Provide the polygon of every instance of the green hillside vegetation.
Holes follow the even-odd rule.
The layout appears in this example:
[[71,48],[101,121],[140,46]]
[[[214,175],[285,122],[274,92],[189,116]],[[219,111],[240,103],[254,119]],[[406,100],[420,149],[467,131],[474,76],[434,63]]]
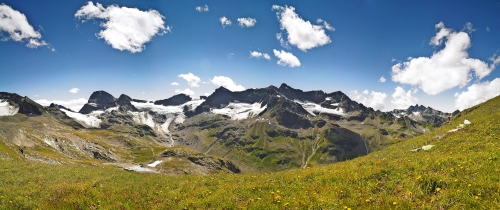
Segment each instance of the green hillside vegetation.
[[[386,148],[352,160],[333,164],[279,172],[256,174],[225,174],[169,176],[164,175],[129,172],[108,166],[101,168],[69,165],[62,166],[22,162],[18,160],[0,161],[0,209],[124,209],[230,209],[237,208],[260,209],[400,209],[500,209],[500,96],[487,102],[463,111],[449,123],[431,132],[390,146]],[[447,132],[463,123],[466,119],[472,123],[455,132]],[[431,150],[415,152],[409,151],[430,144],[435,146]],[[320,160],[320,156],[312,159]],[[6,147],[0,144],[0,148]]]

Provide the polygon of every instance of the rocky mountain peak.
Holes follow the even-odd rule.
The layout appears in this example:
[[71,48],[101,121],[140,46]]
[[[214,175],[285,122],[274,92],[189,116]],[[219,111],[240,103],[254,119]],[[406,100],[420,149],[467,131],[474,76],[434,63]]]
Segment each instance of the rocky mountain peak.
[[175,106],[180,105],[192,100],[193,99],[189,96],[185,94],[177,94],[179,95],[175,95],[167,99],[159,100],[158,100],[153,103],[157,105],[170,106]]
[[105,91],[101,90],[100,91],[96,91],[92,93],[89,99],[88,103],[95,103],[99,105],[108,105],[114,103],[116,100],[117,99],[110,94]]
[[134,100],[128,96],[122,93],[116,102],[117,105],[119,105],[119,110],[122,111],[137,111],[139,110],[130,103]]
[[11,105],[8,106],[14,107],[12,108],[18,109],[17,113],[26,114],[24,115],[31,116],[38,116],[43,114],[43,107],[29,98],[27,97],[23,97],[19,95],[14,93],[0,92],[0,102],[7,102]]
[[96,110],[103,110],[109,108],[116,107],[116,105],[117,99],[110,94],[105,91],[101,90],[100,91],[96,91],[92,93],[89,99],[87,104],[85,104],[79,112],[83,114],[88,114]]

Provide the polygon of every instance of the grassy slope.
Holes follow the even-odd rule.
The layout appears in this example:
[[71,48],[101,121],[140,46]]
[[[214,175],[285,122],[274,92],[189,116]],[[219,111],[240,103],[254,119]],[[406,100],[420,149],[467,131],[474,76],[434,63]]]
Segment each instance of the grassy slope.
[[[118,170],[113,168],[105,169],[90,167],[66,166],[57,166],[10,161],[0,162],[0,208],[27,208],[58,209],[99,208],[108,209],[131,208],[175,209],[184,208],[235,208],[239,207],[255,209],[309,208],[396,209],[500,209],[500,122],[500,96],[476,107],[466,110],[457,118],[433,132],[391,146],[387,148],[353,160],[330,165],[273,173],[233,175],[229,174],[172,176],[133,173]],[[428,144],[437,145],[429,151],[412,152],[408,150]],[[473,123],[454,133],[446,132],[462,123],[466,119]],[[443,134],[447,135],[440,139],[435,136]]]

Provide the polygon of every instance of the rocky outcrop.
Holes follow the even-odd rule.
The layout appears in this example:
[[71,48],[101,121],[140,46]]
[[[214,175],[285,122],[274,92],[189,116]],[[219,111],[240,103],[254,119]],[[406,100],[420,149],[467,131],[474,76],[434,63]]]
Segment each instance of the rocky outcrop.
[[175,148],[171,149],[166,150],[158,156],[159,159],[164,158],[185,158],[191,162],[191,163],[195,164],[204,168],[204,171],[224,171],[232,173],[241,173],[240,169],[234,164],[231,161],[220,158],[207,155],[193,150],[181,148]]
[[71,111],[71,110],[63,106],[57,105],[52,103],[50,106],[45,108],[54,119],[67,125],[77,129],[85,128],[82,125],[77,122],[72,118],[69,117],[62,111],[59,109],[65,109]]

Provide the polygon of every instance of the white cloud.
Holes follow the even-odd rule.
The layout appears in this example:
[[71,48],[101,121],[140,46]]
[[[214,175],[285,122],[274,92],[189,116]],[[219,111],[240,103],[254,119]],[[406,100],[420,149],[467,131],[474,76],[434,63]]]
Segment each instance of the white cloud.
[[462,30],[463,31],[470,34],[471,33],[477,30],[475,28],[474,30],[472,23],[469,22],[468,21]]
[[249,18],[239,18],[237,19],[238,23],[241,27],[253,27],[255,24],[256,23],[256,19],[248,17]]
[[474,84],[468,87],[467,90],[461,93],[456,93],[455,96],[456,98],[455,103],[455,107],[460,110],[464,110],[465,109],[484,102],[499,95],[500,95],[500,78],[497,78],[490,82],[486,80],[486,82]]
[[30,48],[37,48],[43,46],[48,46],[48,43],[41,39],[42,37],[40,33],[33,28],[29,23],[25,15],[18,11],[13,9],[9,6],[4,4],[0,4],[0,32],[5,31],[9,36],[2,39],[4,40],[12,39],[17,42],[22,42],[27,41],[29,42],[25,45]]
[[379,82],[384,83],[386,80],[382,75],[379,80]]
[[48,100],[44,99],[36,100],[34,101],[43,106],[48,106],[52,103],[56,104],[61,105],[74,111],[77,112],[87,103],[87,99],[82,98],[78,99],[65,101],[59,100]]
[[486,27],[487,32],[490,32],[490,28],[488,27]]
[[265,53],[263,53],[255,51],[251,51],[250,54],[250,58],[261,58],[261,57],[265,59],[270,60],[270,58],[269,54]]
[[367,90],[363,91],[362,95],[356,90],[350,92],[348,96],[353,100],[363,104],[366,106],[371,107],[376,110],[381,110],[384,108],[385,104],[385,99],[387,98],[387,94],[380,92],[371,91],[371,93]]
[[69,90],[70,93],[75,94],[79,92],[81,90],[78,88],[73,88]]
[[183,94],[189,95],[191,96],[195,94],[194,91],[193,91],[188,88],[187,88],[183,90],[178,89],[174,91],[176,92],[174,93]]
[[172,82],[170,85],[174,86],[178,86],[180,84],[176,82]]
[[332,31],[335,31],[335,28],[334,28],[327,22],[320,18],[318,18],[317,21],[318,25],[319,24],[323,23],[325,29]]
[[286,6],[284,7],[276,5],[272,5],[272,10],[277,10],[277,16],[281,26],[281,29],[286,31],[288,36],[288,42],[295,46],[303,51],[313,48],[317,47],[322,46],[331,42],[330,37],[325,33],[325,29],[330,30],[335,30],[329,24],[323,21],[324,25],[314,25],[309,21],[304,20],[295,13],[295,8],[291,6]]
[[140,52],[145,48],[145,44],[151,40],[154,35],[162,35],[170,31],[171,27],[164,25],[164,17],[157,10],[142,11],[136,8],[119,7],[116,5],[111,5],[106,8],[97,2],[95,6],[92,1],[89,1],[87,5],[83,6],[75,13],[75,17],[83,20],[84,21],[96,18],[106,20],[100,25],[105,29],[100,31],[97,35],[98,38],[102,38],[110,45],[114,48],[120,50],[127,50],[133,53]]
[[292,54],[293,53],[282,51],[284,50],[279,51],[275,49],[273,49],[274,55],[279,59],[277,62],[278,64],[282,66],[297,67],[301,66],[301,64],[298,58]]
[[407,92],[402,88],[398,86],[398,87],[395,88],[395,92],[393,93],[391,103],[395,105],[397,109],[405,109],[412,105],[416,104],[419,100],[416,97],[412,96],[412,91],[410,90]]
[[219,19],[223,27],[231,25],[232,22],[227,18],[224,16]]
[[233,58],[235,54],[233,53],[228,53],[227,56],[228,59],[232,59]]
[[277,40],[279,41],[281,46],[287,49],[290,49],[290,47],[287,41],[284,40],[282,36],[282,33],[277,33],[276,36]]
[[196,11],[201,12],[208,12],[209,11],[209,7],[205,4],[204,6],[198,6],[194,9],[196,9]]
[[201,82],[201,79],[193,74],[189,72],[188,74],[181,74],[177,76],[187,81],[190,87],[199,87],[199,84],[197,83]]
[[429,43],[432,45],[441,45],[442,41],[446,39],[445,46],[442,50],[436,52],[430,57],[409,58],[408,61],[395,64],[392,68],[392,80],[404,84],[417,85],[426,93],[430,95],[435,95],[446,90],[459,86],[463,87],[469,83],[472,78],[472,71],[480,79],[490,74],[500,61],[499,57],[493,57],[489,60],[495,61],[489,65],[479,59],[469,58],[467,51],[471,45],[471,41],[469,35],[464,32],[453,32],[451,29],[445,28],[444,23],[441,22],[435,25],[439,30]]
[[243,86],[239,85],[236,84],[231,78],[223,76],[216,76],[210,81],[214,84],[218,86],[222,86],[232,91],[242,91],[246,89]]

